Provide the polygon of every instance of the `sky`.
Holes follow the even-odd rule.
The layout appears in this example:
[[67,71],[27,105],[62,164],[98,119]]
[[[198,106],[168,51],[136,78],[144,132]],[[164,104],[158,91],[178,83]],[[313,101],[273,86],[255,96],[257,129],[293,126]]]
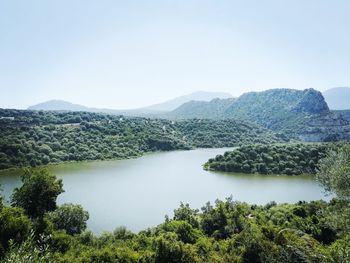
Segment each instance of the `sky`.
[[350,1],[346,0],[242,0],[238,1],[176,0],[143,1],[93,0],[62,0],[58,1],[36,0],[0,0],[0,107],[24,109],[31,105],[53,99],[60,99],[88,106],[118,109],[136,108],[160,102],[199,90],[222,92],[230,92],[234,97],[250,91],[259,91],[274,88],[288,88],[303,89],[311,87],[320,90],[341,86],[350,86]]

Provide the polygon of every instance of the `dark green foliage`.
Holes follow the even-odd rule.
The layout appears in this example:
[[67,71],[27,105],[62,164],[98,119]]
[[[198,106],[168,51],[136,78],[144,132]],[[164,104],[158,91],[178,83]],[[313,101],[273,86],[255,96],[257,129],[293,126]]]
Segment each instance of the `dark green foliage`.
[[206,169],[231,172],[248,173],[273,174],[285,174],[290,175],[311,174],[315,174],[320,159],[326,156],[326,152],[335,145],[323,144],[299,144],[277,145],[246,145],[229,152],[227,152],[223,155],[219,155],[214,158],[209,160],[204,166]]
[[173,121],[158,119],[136,118],[128,118],[120,116],[83,112],[54,112],[10,110],[0,109],[0,117],[14,116],[14,120],[0,119],[0,169],[6,169],[16,167],[37,166],[68,161],[99,160],[116,158],[120,159],[141,156],[144,152],[157,151],[166,151],[180,149],[190,149],[196,147],[223,147],[235,146],[247,143],[270,143],[280,141],[270,131],[242,121],[206,120],[195,120]]
[[191,246],[187,245],[182,242],[177,240],[176,236],[172,233],[166,233],[156,237],[155,242],[155,256],[154,261],[158,263],[188,263],[197,262],[195,254]]
[[185,221],[194,227],[198,227],[199,225],[199,221],[198,214],[199,210],[197,209],[191,209],[189,205],[190,204],[185,204],[181,202],[179,208],[174,210],[174,220]]
[[350,199],[350,144],[345,144],[340,148],[329,151],[326,157],[320,161],[319,168],[317,175],[317,179],[323,186],[328,192],[335,193],[338,197],[346,199]]
[[200,232],[196,229],[193,228],[192,225],[185,221],[173,220],[163,224],[159,229],[160,232],[172,232],[176,234],[177,235],[177,239],[184,243],[195,243],[199,236],[200,236]]
[[[339,259],[344,260],[338,262],[347,262],[349,247],[346,241],[349,237],[348,227],[344,221],[348,217],[350,209],[349,203],[335,200],[329,203],[323,201],[303,202],[296,204],[273,204],[265,206],[251,206],[245,203],[233,201],[231,197],[223,201],[216,201],[215,205],[206,204],[200,213],[183,204],[176,210],[173,218],[154,228],[131,235],[126,238],[115,238],[113,233],[95,237],[89,233],[73,236],[73,240],[69,241],[69,249],[62,252],[56,249],[57,262],[184,262],[250,262],[276,262],[335,262]],[[333,238],[324,242],[320,235],[324,230],[325,222],[329,226],[338,225],[333,230],[335,234],[328,236]],[[185,214],[184,218],[190,218],[194,215],[199,224],[196,228],[186,221],[178,220],[179,214]]]
[[2,257],[5,251],[9,246],[9,241],[12,240],[18,243],[22,242],[27,236],[31,227],[31,223],[28,217],[25,215],[23,210],[19,208],[4,207],[0,207],[0,258]]
[[21,187],[15,189],[12,198],[12,205],[16,207],[20,207],[24,209],[27,215],[32,218],[42,218],[45,213],[56,209],[56,200],[59,194],[64,193],[63,187],[62,180],[58,180],[55,175],[51,174],[46,170],[26,170],[22,177],[22,181],[23,183]]
[[49,220],[54,223],[56,230],[65,230],[69,235],[79,234],[86,229],[86,223],[89,218],[88,212],[84,210],[80,205],[70,204],[64,204],[60,206],[54,211],[48,215]]
[[[29,220],[19,208],[1,208],[0,213],[0,236],[3,243],[3,252],[6,252],[4,262],[97,262],[156,263],[181,262],[185,263],[228,262],[270,262],[274,263],[283,262],[319,262],[323,263],[332,262],[348,262],[350,258],[349,233],[350,203],[346,201],[335,199],[328,203],[323,201],[301,202],[294,204],[281,204],[271,203],[264,206],[250,205],[227,198],[223,201],[217,200],[213,206],[209,203],[202,208],[202,212],[192,209],[186,204],[181,204],[179,208],[174,210],[174,217],[155,227],[136,234],[132,233],[124,228],[118,228],[113,232],[95,236],[90,232],[84,232],[80,234],[69,235],[64,231],[54,231],[47,237],[28,235],[31,226]],[[9,242],[9,238],[14,238],[14,242]]]

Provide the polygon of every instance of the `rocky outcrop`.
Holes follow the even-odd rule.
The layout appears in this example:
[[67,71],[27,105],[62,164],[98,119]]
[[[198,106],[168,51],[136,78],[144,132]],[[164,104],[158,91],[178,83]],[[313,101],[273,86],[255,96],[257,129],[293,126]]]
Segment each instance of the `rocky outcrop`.
[[305,92],[299,102],[294,109],[294,111],[299,112],[311,113],[313,114],[328,113],[329,109],[327,104],[321,92],[317,91],[313,89],[308,89],[303,91]]
[[311,142],[328,141],[336,141],[343,140],[350,141],[350,126],[349,122],[344,119],[339,115],[335,113],[329,113],[331,112],[315,116],[308,116],[305,121],[307,125],[305,127],[307,128],[300,134],[299,138],[303,141]]
[[322,141],[345,140],[350,140],[350,128],[349,123],[341,116],[330,111],[328,106],[321,92],[313,89],[300,90],[286,89],[273,89],[260,92],[252,92],[246,93],[235,99],[228,99],[224,100],[218,99],[207,102],[190,102],[183,105],[168,115],[174,118],[209,118],[216,119],[221,118],[234,119],[238,119],[252,122],[281,134],[283,138],[292,139],[299,139],[305,141]]

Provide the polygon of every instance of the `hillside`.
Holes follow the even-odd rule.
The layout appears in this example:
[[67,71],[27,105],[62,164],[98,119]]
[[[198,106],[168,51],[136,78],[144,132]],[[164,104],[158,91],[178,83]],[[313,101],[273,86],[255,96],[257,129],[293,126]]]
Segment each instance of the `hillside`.
[[329,89],[323,92],[323,95],[330,109],[335,110],[350,110],[350,88],[348,87],[337,87],[335,88]]
[[[224,113],[225,117],[244,119],[256,122],[261,125],[274,130],[284,128],[288,125],[290,120],[294,120],[300,116],[304,116],[308,114],[327,114],[329,111],[328,107],[321,93],[312,89],[304,90],[305,91],[286,89],[275,89],[261,92],[252,92],[246,93],[239,97]],[[293,126],[296,123],[292,123]]]
[[140,118],[84,112],[29,111],[0,109],[0,169],[28,166],[35,166],[66,161],[96,160],[117,158],[121,159],[139,156],[146,152],[159,151],[166,151],[180,149],[190,149],[196,147],[225,147],[235,146],[247,143],[269,143],[281,141],[269,131],[252,124],[236,120],[225,121],[221,120],[213,121],[192,120],[174,121],[159,119]]
[[232,98],[232,97],[229,93],[219,92],[198,91],[193,93],[175,98],[162,103],[157,104],[142,108],[140,110],[164,111],[172,111],[174,110],[183,104],[192,101],[210,101],[214,99],[225,99]]
[[269,129],[282,133],[285,137],[310,141],[345,140],[350,140],[350,127],[347,121],[340,116],[330,111],[321,93],[312,89],[303,90],[281,89],[274,89],[261,92],[251,92],[244,94],[236,99],[226,100],[213,100],[209,102],[190,102],[183,105],[167,115],[170,118],[178,119],[195,118],[193,117],[202,118],[238,119],[250,121]]
[[90,108],[87,107],[82,105],[76,104],[71,103],[66,101],[60,100],[51,100],[45,102],[30,106],[29,108],[28,106],[28,110],[36,110],[55,111],[90,111]]
[[179,107],[173,111],[166,114],[166,117],[170,118],[185,119],[192,118],[215,119],[222,119],[225,111],[230,107],[235,100],[234,98],[229,98],[227,99],[214,99],[208,102],[204,101],[191,101],[184,104]]
[[143,109],[120,110],[111,109],[103,108],[95,108],[73,103],[61,100],[52,100],[45,102],[41,103],[28,107],[28,110],[47,111],[76,111],[87,112],[102,113],[119,115],[134,116],[151,116],[154,114],[158,114],[161,112],[151,110]]
[[331,112],[335,112],[334,113],[342,116],[342,118],[343,118],[349,122],[350,122],[350,110],[334,110]]

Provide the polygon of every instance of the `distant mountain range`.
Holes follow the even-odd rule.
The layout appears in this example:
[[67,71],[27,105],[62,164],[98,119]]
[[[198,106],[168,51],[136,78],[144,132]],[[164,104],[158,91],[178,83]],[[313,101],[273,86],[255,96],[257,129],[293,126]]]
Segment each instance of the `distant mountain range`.
[[153,105],[143,108],[145,110],[160,111],[158,112],[165,111],[172,111],[174,110],[183,104],[188,102],[191,101],[210,101],[217,98],[221,99],[232,98],[232,95],[228,93],[218,92],[214,92],[198,91],[193,93],[175,98],[171,100],[169,100],[165,102]]
[[35,110],[54,111],[92,111],[90,110],[94,108],[91,108],[81,105],[77,104],[75,104],[65,101],[61,100],[51,100],[49,101],[48,101],[41,103],[28,107],[28,110]]
[[78,111],[93,112],[123,115],[129,115],[136,116],[144,114],[150,114],[155,113],[150,110],[119,110],[102,108],[98,108],[88,107],[83,105],[75,104],[62,100],[52,100],[45,102],[41,103],[28,107],[28,110],[33,110],[56,111]]
[[169,112],[167,116],[174,118],[234,118],[247,119],[251,121],[262,122],[258,124],[272,127],[278,123],[267,122],[267,119],[271,118],[276,121],[276,115],[280,116],[284,115],[280,121],[284,121],[286,114],[299,112],[316,113],[321,113],[328,112],[329,109],[321,93],[313,89],[302,90],[284,89],[272,89],[261,92],[252,92],[246,93],[235,99],[215,99],[209,102],[199,101],[191,101],[182,105],[173,111]]
[[193,93],[175,98],[162,103],[157,104],[149,106],[142,108],[130,110],[122,110],[99,108],[95,108],[87,107],[82,105],[76,104],[61,100],[52,100],[31,106],[27,109],[30,110],[61,111],[76,111],[99,112],[115,114],[134,115],[138,116],[141,115],[145,115],[160,114],[160,113],[174,110],[178,107],[187,102],[192,101],[209,101],[218,98],[224,99],[225,98],[231,98],[232,96],[228,93],[218,92],[214,92],[198,91]]
[[337,87],[335,88],[329,89],[323,92],[323,96],[324,96],[330,109],[335,110],[350,110],[350,88],[348,87]]
[[348,122],[340,115],[330,111],[328,106],[321,92],[311,89],[302,90],[284,89],[273,89],[261,92],[252,92],[246,93],[235,99],[215,99],[209,102],[187,102],[173,111],[167,113],[166,117],[174,119],[207,118],[211,119],[226,118],[240,119],[256,123],[264,127],[280,133],[291,138],[300,139],[307,141],[324,141],[338,139],[350,140],[350,127]]
[[[50,101],[29,107],[32,110],[88,111],[89,112],[99,112],[132,116],[151,117],[171,119],[237,119],[251,122],[273,131],[286,139],[293,139],[309,141],[350,140],[350,135],[349,114],[347,111],[332,111],[330,110],[322,93],[313,89],[300,90],[286,89],[273,89],[261,92],[252,92],[246,93],[237,98],[232,98],[228,93],[197,92],[158,104],[143,108],[132,110],[119,110],[92,108],[63,101]],[[346,89],[342,88],[325,91],[326,94],[341,94],[334,91],[342,91],[345,98]]]

